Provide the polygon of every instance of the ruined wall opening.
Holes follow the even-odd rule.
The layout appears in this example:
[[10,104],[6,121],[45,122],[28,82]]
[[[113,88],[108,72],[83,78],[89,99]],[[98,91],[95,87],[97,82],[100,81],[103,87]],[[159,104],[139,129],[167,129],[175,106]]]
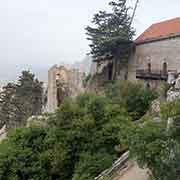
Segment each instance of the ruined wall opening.
[[151,64],[152,63],[148,62],[148,73],[151,73]]
[[57,88],[57,106],[59,107],[61,105],[62,101],[62,96],[61,98],[62,91],[61,93],[60,88]]
[[163,74],[167,74],[167,70],[168,72],[167,67],[167,63],[165,62],[163,63],[162,72]]
[[113,72],[113,63],[109,63],[108,66],[108,80],[112,80]]

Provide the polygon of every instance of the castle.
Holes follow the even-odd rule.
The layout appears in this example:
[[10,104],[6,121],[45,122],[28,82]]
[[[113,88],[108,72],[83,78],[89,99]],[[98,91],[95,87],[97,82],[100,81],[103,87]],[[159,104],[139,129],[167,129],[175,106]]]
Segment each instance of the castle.
[[[115,75],[116,79],[124,80],[124,79],[135,82],[140,81],[144,82],[148,87],[157,88],[162,82],[166,82],[170,79],[175,79],[179,75],[180,71],[180,17],[173,19],[169,20],[158,23],[152,25],[133,42],[125,42],[127,43],[131,43],[131,52],[126,66],[122,66],[118,64],[117,70]],[[75,96],[85,90],[83,86],[83,81],[85,74],[78,71],[74,69],[70,70],[62,66],[53,66],[48,73],[48,85],[47,100],[47,104],[46,111],[51,112],[54,110],[62,103],[63,99],[67,96]],[[113,62],[112,57],[108,57],[102,58],[99,62],[95,62],[96,70],[96,75],[98,75],[98,80],[100,83],[108,81],[113,79],[114,66]],[[97,83],[93,80],[93,85]]]
[[63,101],[65,97],[74,97],[78,95],[80,93],[84,91],[83,82],[83,81],[85,74],[75,69],[68,69],[63,66],[59,66],[55,65],[49,69],[48,74],[48,79],[47,98],[47,104],[45,108],[45,111],[49,112],[53,112]]
[[134,48],[128,63],[128,80],[142,80],[146,82],[150,86],[154,87],[158,86],[160,82],[168,80],[168,74],[176,76],[180,73],[180,17],[170,20],[169,20],[154,24],[151,26],[142,34],[134,41],[135,48]]
[[[131,43],[131,51],[130,56],[128,60],[127,65],[123,66],[121,65],[116,68],[117,70],[115,75],[116,79],[124,79],[129,80],[134,82],[137,81],[143,81],[146,85],[150,87],[157,88],[161,82],[167,82],[169,77],[172,79],[177,77],[180,72],[180,17],[173,19],[169,20],[158,23],[152,25],[134,41],[128,43]],[[97,73],[100,77],[100,81],[104,80],[105,81],[111,80],[113,79],[112,75],[114,70],[114,66],[113,62],[112,57],[105,57],[104,59],[99,61]]]
[[[134,82],[139,81],[143,81],[147,85],[153,88],[158,88],[161,82],[166,82],[170,79],[174,79],[179,75],[180,71],[180,18],[176,18],[174,19],[154,24],[151,26],[133,42],[133,46],[132,51],[129,58],[127,69],[121,69],[121,75],[118,71],[115,78],[118,79],[120,75],[122,79],[127,79]],[[100,174],[96,179],[98,180],[102,179],[108,175],[112,176],[112,180],[130,180],[135,177],[140,180],[145,180],[149,179],[150,171],[144,169],[140,169],[137,164],[129,159],[128,152],[126,152],[123,156],[114,163],[111,167]],[[112,80],[112,72],[113,70],[112,61],[109,59],[104,60],[98,73],[102,76],[103,74],[104,80]]]

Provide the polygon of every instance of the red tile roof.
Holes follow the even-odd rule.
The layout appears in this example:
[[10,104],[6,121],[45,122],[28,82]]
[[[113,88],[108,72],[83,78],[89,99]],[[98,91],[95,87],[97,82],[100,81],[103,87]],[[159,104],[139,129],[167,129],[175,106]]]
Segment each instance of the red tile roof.
[[154,24],[151,26],[135,40],[135,44],[136,42],[137,44],[142,43],[146,41],[160,39],[164,37],[172,36],[173,35],[180,34],[180,17],[174,19],[165,21],[155,24]]

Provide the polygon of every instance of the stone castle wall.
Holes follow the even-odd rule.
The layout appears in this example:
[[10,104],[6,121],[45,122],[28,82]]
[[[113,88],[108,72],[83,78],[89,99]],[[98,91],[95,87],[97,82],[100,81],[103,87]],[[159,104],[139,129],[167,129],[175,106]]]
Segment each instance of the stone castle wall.
[[45,111],[51,112],[54,111],[54,110],[57,106],[57,91],[56,80],[57,70],[57,66],[54,66],[50,68],[48,72],[48,81],[47,96],[47,103]]
[[56,65],[49,69],[48,74],[48,81],[47,100],[47,104],[45,110],[45,111],[50,112],[52,112],[58,107],[59,103],[59,98],[60,96],[61,100],[65,98],[67,96],[73,97],[76,96],[84,91],[83,82],[84,77],[84,73],[77,71],[79,70],[72,69],[68,69],[62,66],[58,67]]
[[129,62],[128,71],[128,79],[132,81],[136,81],[136,70],[139,69],[147,69],[148,67],[148,63],[152,64],[151,65],[151,69],[154,70],[162,70],[163,68],[163,64],[166,63],[167,65],[167,70],[176,70],[180,73],[180,37],[174,37],[176,38],[171,38],[164,40],[156,41],[137,45],[136,48],[135,52],[131,55]]

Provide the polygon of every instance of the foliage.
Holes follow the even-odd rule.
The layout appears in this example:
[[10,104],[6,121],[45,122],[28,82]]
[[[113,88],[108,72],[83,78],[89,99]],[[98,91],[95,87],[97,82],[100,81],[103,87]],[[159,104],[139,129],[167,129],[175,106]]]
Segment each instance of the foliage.
[[180,117],[180,102],[179,100],[175,100],[177,101],[174,101],[166,103],[161,104],[161,117],[165,120],[167,121],[169,117],[174,118],[178,117],[179,115]]
[[171,85],[166,82],[165,82],[161,83],[161,85],[159,91],[159,95],[163,100],[167,98],[167,93],[168,91],[171,87]]
[[92,74],[88,74],[83,81],[83,85],[86,87],[87,86],[89,81],[90,81],[92,76],[90,75]]
[[1,125],[2,125],[6,124],[8,128],[14,127],[18,127],[20,125],[24,125],[28,117],[32,116],[33,115],[37,115],[41,113],[42,105],[42,83],[37,80],[34,75],[28,71],[23,71],[17,83],[10,83],[6,85],[8,86],[3,87],[3,91],[0,94],[0,119]]
[[119,55],[119,51],[121,50],[121,54],[123,53],[127,54],[127,49],[130,48],[129,43],[129,42],[134,34],[134,31],[131,26],[131,17],[129,11],[130,7],[127,6],[127,4],[126,0],[117,0],[109,3],[110,6],[112,10],[111,12],[101,11],[99,13],[95,14],[93,19],[92,22],[94,26],[88,26],[86,29],[88,37],[88,39],[92,42],[90,46],[91,48],[91,54],[95,57],[103,56],[108,54],[114,56],[115,56]]
[[180,113],[179,109],[180,105],[180,100],[173,102],[169,102],[162,105],[161,111],[161,115],[162,121],[160,122],[153,122],[150,117],[143,125],[139,125],[134,129],[133,134],[130,141],[130,148],[131,154],[139,163],[143,167],[148,167],[154,175],[155,179],[160,180],[167,180],[172,179],[177,180],[179,179],[180,163],[180,125],[179,127],[180,121]]
[[102,171],[110,166],[127,148],[127,136],[133,126],[131,119],[125,109],[124,109],[117,104],[111,104],[107,98],[102,96],[97,96],[93,94],[86,94],[80,96],[75,99],[67,99],[54,114],[50,115],[48,121],[49,126],[45,127],[35,126],[28,128],[17,129],[7,137],[0,146],[0,175],[1,179],[11,180],[16,179],[53,180],[57,179],[66,180],[91,180]]
[[107,167],[111,166],[112,162],[114,159],[114,157],[110,154],[107,152],[105,152],[101,151],[103,152],[99,152],[93,153],[93,154],[89,152],[85,152],[80,155],[80,159],[78,164],[77,162],[77,166],[75,169],[75,174],[72,180],[92,180],[92,176],[93,174],[96,175],[100,173],[102,169],[106,169]]
[[30,128],[29,129],[25,128],[26,129],[18,129],[14,132],[10,134],[7,140],[3,141],[3,142],[0,147],[0,176],[2,180],[8,180],[29,179],[33,179],[31,178],[40,179],[45,178],[44,173],[47,172],[42,169],[43,165],[43,163],[41,166],[41,157],[45,144],[43,143],[46,135],[46,131],[42,129]]
[[122,81],[120,82],[118,81],[114,83],[108,85],[108,87],[106,91],[106,94],[112,101],[113,102],[125,107],[133,119],[133,120],[137,120],[141,118],[147,111],[148,110],[151,103],[157,96],[156,92],[148,88],[147,88],[142,84],[137,83],[133,83],[126,81]]
[[[106,169],[110,167],[112,163],[128,149],[130,144],[131,150],[140,163],[142,161],[138,154],[143,150],[149,151],[148,146],[144,149],[143,142],[151,143],[154,139],[149,140],[145,135],[154,136],[161,138],[161,142],[167,141],[166,131],[165,127],[160,125],[156,128],[149,130],[147,125],[145,132],[133,122],[135,113],[140,117],[144,114],[152,100],[155,96],[153,91],[149,90],[138,84],[132,84],[129,82],[122,82],[109,85],[106,92],[106,96],[102,96],[88,93],[80,95],[75,98],[68,98],[63,103],[55,112],[46,116],[46,125],[31,125],[31,127],[17,129],[8,134],[8,138],[3,141],[0,145],[0,179],[5,180],[16,180],[20,179],[31,180],[78,180],[92,180],[99,174]],[[153,156],[157,154],[159,149],[163,147],[168,147],[161,151],[164,159],[168,148],[177,145],[172,143],[167,145],[155,143],[151,145],[154,149],[150,155]],[[136,107],[136,105],[141,106],[141,108]],[[139,137],[140,134],[145,136]],[[133,102],[132,98],[136,99]],[[161,132],[161,127],[164,128]],[[143,162],[145,165],[146,159]],[[136,151],[133,150],[135,146]]]

